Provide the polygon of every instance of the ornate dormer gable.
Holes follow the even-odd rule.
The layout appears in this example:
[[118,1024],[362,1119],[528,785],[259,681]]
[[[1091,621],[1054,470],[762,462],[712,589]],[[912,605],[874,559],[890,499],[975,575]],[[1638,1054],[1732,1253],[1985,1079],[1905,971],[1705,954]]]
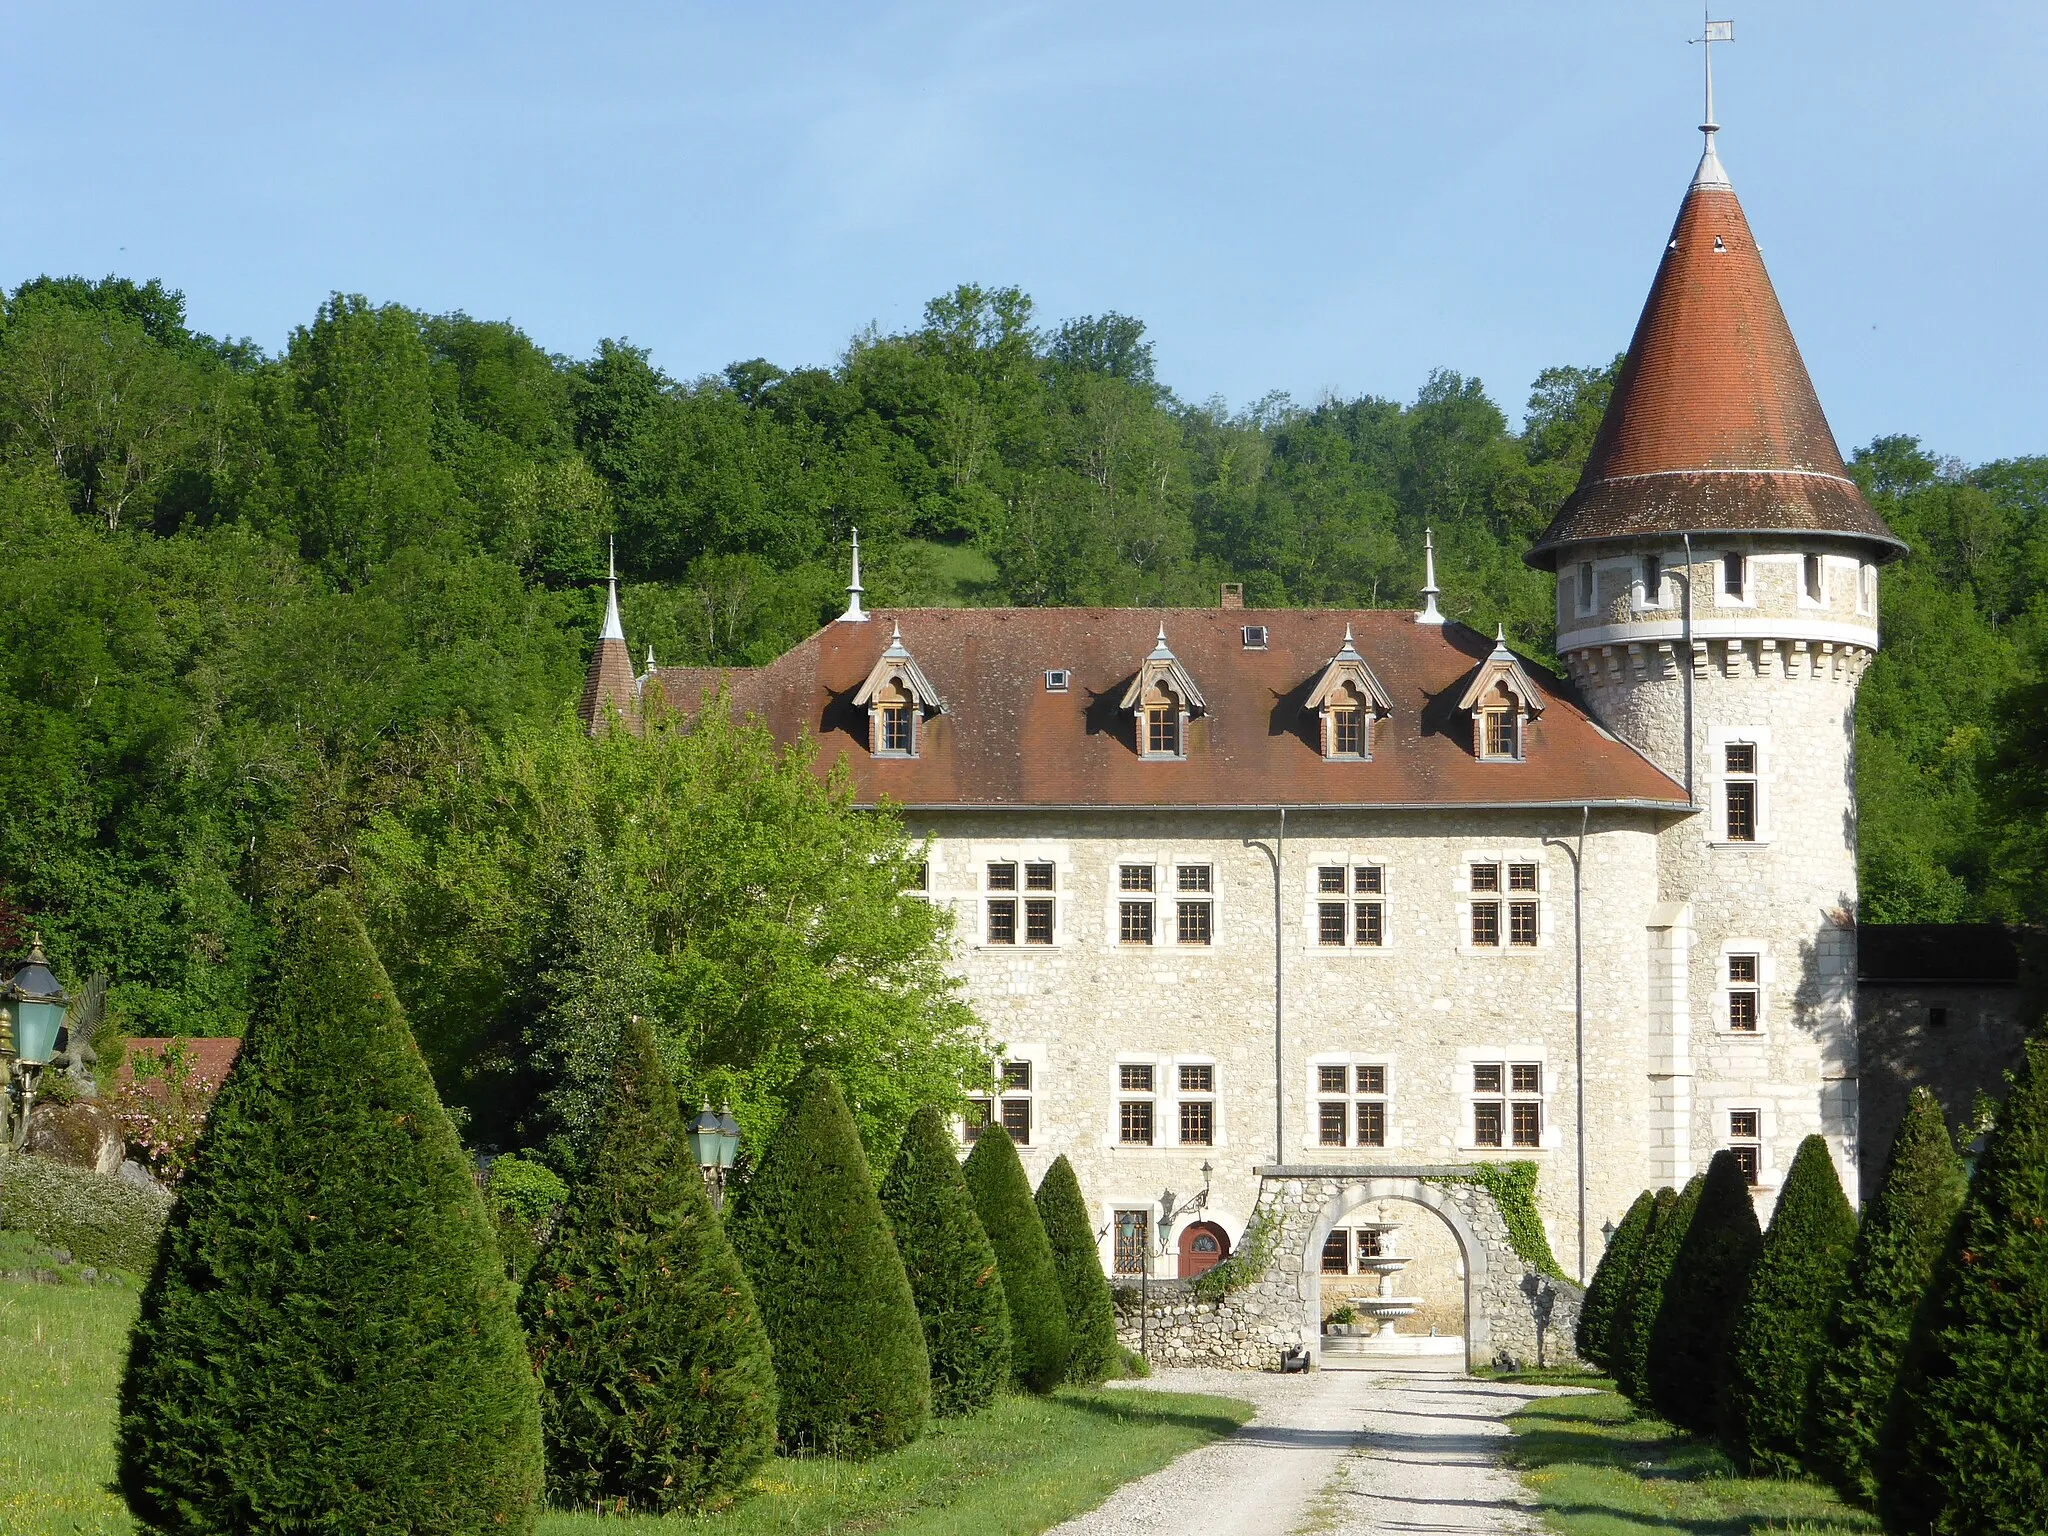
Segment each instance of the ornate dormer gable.
[[854,697],[854,706],[868,709],[870,728],[869,743],[871,752],[880,757],[916,757],[923,717],[944,710],[943,702],[903,642],[899,625],[893,630],[891,641]]
[[1207,708],[1199,688],[1168,646],[1162,622],[1154,648],[1144,660],[1118,707],[1135,715],[1137,749],[1142,758],[1177,759],[1186,757],[1187,721]]
[[1390,697],[1354,643],[1351,630],[1347,624],[1342,647],[1323,668],[1304,706],[1318,714],[1322,755],[1329,760],[1370,760],[1372,746],[1372,720],[1389,716],[1393,711]]
[[1474,755],[1483,761],[1520,761],[1524,755],[1524,724],[1542,711],[1543,704],[1531,680],[1505,644],[1504,629],[1497,629],[1496,647],[1478,667],[1457,707],[1472,714]]

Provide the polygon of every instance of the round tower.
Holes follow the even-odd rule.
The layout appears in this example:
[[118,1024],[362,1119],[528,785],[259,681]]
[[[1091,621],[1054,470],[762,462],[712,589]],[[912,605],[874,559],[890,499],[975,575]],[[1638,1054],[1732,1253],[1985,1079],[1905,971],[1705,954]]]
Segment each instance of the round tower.
[[1676,218],[1599,434],[1577,488],[1527,559],[1557,575],[1558,651],[1585,701],[1601,722],[1687,786],[1697,810],[1662,832],[1659,899],[1651,923],[1649,1183],[1680,1183],[1723,1146],[1754,1166],[1760,1195],[1773,1193],[1803,1135],[1826,1133],[1850,1189],[1858,1162],[1854,1004],[1857,849],[1853,751],[1855,690],[1878,642],[1877,571],[1904,549],[1850,480],[1715,144],[1710,104],[1706,149]]

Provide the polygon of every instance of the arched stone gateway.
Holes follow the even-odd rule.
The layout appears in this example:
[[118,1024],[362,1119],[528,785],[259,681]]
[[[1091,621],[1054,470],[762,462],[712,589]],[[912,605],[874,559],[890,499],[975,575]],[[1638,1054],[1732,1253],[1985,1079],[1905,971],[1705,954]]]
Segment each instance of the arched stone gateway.
[[[1153,1285],[1149,1343],[1155,1359],[1167,1364],[1275,1369],[1284,1353],[1297,1349],[1321,1363],[1320,1256],[1328,1234],[1359,1208],[1387,1200],[1406,1202],[1430,1211],[1450,1228],[1465,1268],[1466,1365],[1576,1362],[1572,1343],[1583,1292],[1574,1284],[1542,1275],[1515,1253],[1506,1222],[1490,1190],[1473,1181],[1470,1168],[1435,1166],[1262,1166],[1260,1191],[1252,1218],[1233,1255],[1239,1283],[1213,1300],[1185,1285]],[[1128,1289],[1119,1293],[1120,1326],[1136,1344],[1138,1297]]]

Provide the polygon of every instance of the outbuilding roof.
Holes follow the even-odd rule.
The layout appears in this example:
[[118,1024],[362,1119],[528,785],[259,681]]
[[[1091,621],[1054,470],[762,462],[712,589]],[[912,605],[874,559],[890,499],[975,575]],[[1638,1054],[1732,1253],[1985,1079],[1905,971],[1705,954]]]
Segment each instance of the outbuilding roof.
[[[694,712],[708,692],[724,687],[737,713],[759,717],[780,740],[815,737],[820,775],[844,758],[863,804],[886,799],[910,807],[1136,808],[1274,805],[1367,807],[1625,805],[1684,813],[1684,788],[1589,718],[1560,678],[1524,663],[1544,710],[1526,725],[1525,761],[1483,763],[1472,751],[1472,721],[1457,701],[1494,648],[1494,640],[1460,624],[1427,625],[1397,610],[911,609],[875,612],[870,623],[833,623],[759,669],[663,669],[658,675],[665,702]],[[947,706],[920,731],[916,758],[878,757],[869,752],[868,719],[852,702],[892,632],[897,627]],[[1373,728],[1370,760],[1325,760],[1309,697],[1348,627],[1393,703],[1392,714]],[[1205,710],[1188,724],[1185,760],[1146,759],[1137,752],[1132,720],[1120,704],[1163,627],[1174,658],[1201,692]],[[1245,628],[1264,628],[1263,649],[1245,645]],[[1047,671],[1066,673],[1065,692],[1048,688]]]
[[1850,478],[1735,192],[1710,147],[1679,211],[1600,429],[1577,487],[1526,560],[1538,569],[1555,570],[1564,544],[1681,532],[1809,532],[1863,540],[1880,561],[1905,551]]

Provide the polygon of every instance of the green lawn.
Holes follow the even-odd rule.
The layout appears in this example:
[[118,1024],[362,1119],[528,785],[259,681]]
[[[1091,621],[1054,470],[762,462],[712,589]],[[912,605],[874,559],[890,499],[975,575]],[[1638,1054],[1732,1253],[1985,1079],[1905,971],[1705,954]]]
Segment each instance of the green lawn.
[[136,1289],[0,1281],[0,1530],[15,1536],[114,1536],[134,1529],[119,1498],[106,1490],[113,1473],[112,1435],[116,1386],[124,1358],[126,1336],[139,1302]]
[[1512,1460],[1537,1498],[1543,1518],[1562,1536],[1681,1536],[1861,1536],[1881,1530],[1875,1517],[1843,1505],[1830,1490],[1812,1481],[1742,1478],[1718,1447],[1637,1410],[1618,1394],[1606,1390],[1597,1394],[1543,1398],[1514,1415]]
[[[1028,1536],[1095,1505],[1112,1489],[1236,1428],[1251,1415],[1250,1405],[1222,1398],[1114,1390],[1064,1390],[1049,1399],[1007,1398],[974,1419],[944,1422],[909,1448],[862,1464],[813,1459],[776,1460],[757,1481],[756,1494],[725,1514],[668,1522],[710,1536],[861,1532],[877,1536]],[[110,1491],[116,1386],[138,1298],[137,1289],[0,1280],[0,1530],[11,1536],[127,1536],[135,1527]],[[586,1514],[550,1514],[539,1522],[545,1536],[620,1528]]]

